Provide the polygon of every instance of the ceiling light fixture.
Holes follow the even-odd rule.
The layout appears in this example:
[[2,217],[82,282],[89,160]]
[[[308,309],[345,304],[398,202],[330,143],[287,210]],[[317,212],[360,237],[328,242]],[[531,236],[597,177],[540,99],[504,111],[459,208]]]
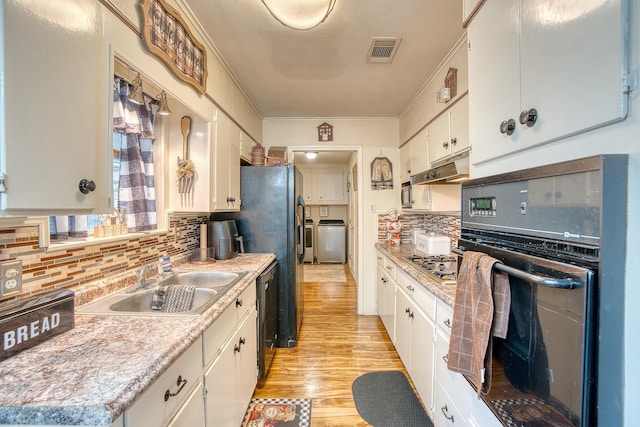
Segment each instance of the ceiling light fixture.
[[318,154],[317,152],[306,152],[305,154],[306,158],[312,160],[316,158]]
[[261,0],[264,6],[269,12],[278,22],[287,27],[295,30],[304,31],[314,29],[325,21],[331,13],[337,0],[301,0],[297,1],[287,0]]
[[171,111],[168,106],[167,100],[167,96],[165,91],[163,91],[155,97],[160,100],[160,105],[157,111],[157,114],[165,116],[171,114]]
[[136,78],[132,81],[133,87],[132,92],[128,95],[128,99],[133,102],[142,105],[144,102],[143,93],[142,80],[139,72]]

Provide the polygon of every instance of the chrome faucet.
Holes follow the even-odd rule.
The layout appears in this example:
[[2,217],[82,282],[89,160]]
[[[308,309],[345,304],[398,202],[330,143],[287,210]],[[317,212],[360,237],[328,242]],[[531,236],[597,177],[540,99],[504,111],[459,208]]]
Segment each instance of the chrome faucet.
[[147,273],[153,270],[153,266],[150,264],[146,264],[148,265],[143,265],[143,266],[138,272],[138,286],[141,287],[145,284],[147,280]]

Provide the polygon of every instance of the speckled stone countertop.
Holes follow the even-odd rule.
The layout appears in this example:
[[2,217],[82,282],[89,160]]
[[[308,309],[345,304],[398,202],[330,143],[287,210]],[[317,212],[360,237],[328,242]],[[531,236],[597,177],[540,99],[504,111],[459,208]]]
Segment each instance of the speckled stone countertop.
[[[186,270],[249,271],[242,280],[199,317],[123,315],[100,315],[76,314],[74,328],[43,343],[0,362],[0,424],[65,425],[109,426],[119,416],[186,350],[255,279],[276,257],[272,254],[240,254],[235,258],[206,265],[181,264],[176,269]],[[119,285],[112,279],[78,289],[76,296],[76,307],[104,294],[106,290],[112,291],[132,285],[130,276],[118,278]]]
[[441,285],[431,279],[410,261],[406,258],[414,254],[414,248],[410,245],[391,245],[384,243],[376,243],[376,248],[391,259],[399,268],[410,276],[438,298],[453,308],[455,297],[456,287],[453,285]]

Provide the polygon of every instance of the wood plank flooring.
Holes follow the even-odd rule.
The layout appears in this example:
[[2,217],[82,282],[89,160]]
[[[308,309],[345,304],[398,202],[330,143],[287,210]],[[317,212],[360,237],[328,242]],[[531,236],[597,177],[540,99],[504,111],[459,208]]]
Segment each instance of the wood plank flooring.
[[348,282],[305,282],[305,303],[303,321],[297,346],[293,348],[278,348],[267,378],[263,385],[255,390],[254,398],[303,398],[312,400],[312,427],[339,426],[370,426],[359,415],[354,404],[351,387],[353,381],[359,376],[368,372],[386,370],[401,370],[409,377],[378,316],[358,316],[357,311],[357,286],[348,269],[348,264],[343,264]]

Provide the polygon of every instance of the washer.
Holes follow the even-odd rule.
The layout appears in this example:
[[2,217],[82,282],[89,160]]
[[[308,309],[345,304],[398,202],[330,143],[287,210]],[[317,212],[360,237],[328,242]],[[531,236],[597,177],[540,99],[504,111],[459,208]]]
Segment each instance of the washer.
[[345,224],[343,220],[320,220],[318,224],[318,236],[316,250],[318,263],[345,263],[346,259],[346,237]]

